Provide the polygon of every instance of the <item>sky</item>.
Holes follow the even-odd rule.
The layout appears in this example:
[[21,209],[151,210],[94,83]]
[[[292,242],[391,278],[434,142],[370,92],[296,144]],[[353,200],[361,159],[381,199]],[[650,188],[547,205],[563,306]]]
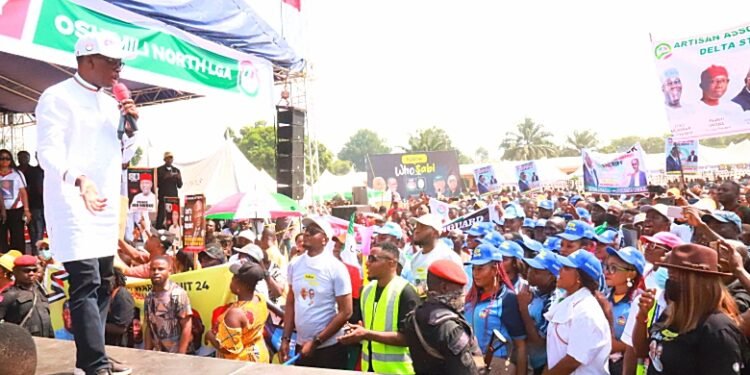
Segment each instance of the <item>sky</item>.
[[[375,130],[392,146],[406,146],[409,137],[419,129],[436,126],[446,129],[454,145],[471,157],[479,146],[489,149],[492,157],[499,157],[498,147],[504,135],[528,116],[554,134],[554,142],[561,143],[574,130],[594,130],[602,143],[626,135],[659,136],[668,132],[662,96],[652,57],[651,41],[683,37],[726,29],[749,21],[750,2],[714,0],[708,10],[706,3],[669,0],[616,3],[600,1],[458,1],[397,0],[363,1],[344,0],[302,1],[301,18],[295,18],[285,9],[285,33],[296,50],[307,59],[311,69],[307,97],[310,132],[336,153],[359,128]],[[272,118],[272,109],[258,108],[249,103],[209,97],[141,109],[142,144],[152,149],[152,158],[168,148],[184,160],[195,160],[222,144],[225,127],[239,128],[259,120]],[[247,0],[273,27],[279,24],[279,7],[270,0]]]

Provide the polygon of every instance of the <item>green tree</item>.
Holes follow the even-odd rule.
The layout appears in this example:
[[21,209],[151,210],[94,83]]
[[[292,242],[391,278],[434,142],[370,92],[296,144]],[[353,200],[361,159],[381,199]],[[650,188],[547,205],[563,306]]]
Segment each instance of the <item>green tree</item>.
[[376,133],[368,129],[360,129],[353,135],[349,139],[337,156],[341,160],[349,160],[357,171],[365,171],[366,165],[365,160],[368,154],[382,154],[391,152],[391,148],[387,146],[385,140]]
[[134,166],[139,164],[139,163],[142,158],[143,154],[143,150],[139,145],[136,150],[131,160],[130,164]]
[[352,169],[352,162],[348,160],[335,159],[331,163],[329,167],[330,172],[335,175],[345,175],[349,173]]
[[502,160],[532,160],[555,156],[557,150],[550,140],[552,134],[544,129],[544,125],[535,123],[531,118],[527,118],[521,123],[517,124],[517,132],[507,132],[505,137],[502,141],[500,147],[503,152]]
[[458,163],[461,164],[472,164],[475,162],[474,161],[471,157],[466,154],[465,154],[459,150],[456,150],[457,154]]
[[734,135],[705,139],[699,141],[700,145],[712,147],[722,148],[728,146],[732,143],[739,143],[745,140],[750,139],[750,134],[740,134],[738,135]]
[[637,143],[640,143],[645,153],[663,153],[665,148],[665,140],[667,136],[666,135],[661,137],[650,137],[646,138],[638,136],[629,136],[617,138],[612,140],[609,145],[599,148],[599,151],[603,153],[617,153],[624,152]]
[[[256,168],[266,170],[274,178],[276,171],[276,136],[274,127],[267,125],[265,121],[258,121],[254,125],[241,128],[238,135],[230,129],[226,131],[226,136],[232,138],[240,150]],[[310,158],[314,156],[314,148],[310,147],[318,144],[318,161],[320,173],[329,167],[333,159],[333,155],[329,149],[324,145],[318,142],[312,142],[307,138],[305,138],[305,171],[308,183],[313,183],[317,180],[318,172],[313,170]]]
[[490,159],[489,152],[486,148],[482,147],[480,147],[475,151],[474,156],[474,161],[478,163],[486,163],[490,162]]
[[572,156],[579,156],[582,149],[594,149],[598,144],[598,137],[596,133],[590,130],[578,131],[576,130],[566,138],[565,143],[558,148],[557,155],[561,157]]
[[405,152],[432,151],[439,151],[454,150],[451,140],[445,130],[437,127],[432,127],[430,128],[417,130],[417,133],[409,137],[408,146],[403,148]]

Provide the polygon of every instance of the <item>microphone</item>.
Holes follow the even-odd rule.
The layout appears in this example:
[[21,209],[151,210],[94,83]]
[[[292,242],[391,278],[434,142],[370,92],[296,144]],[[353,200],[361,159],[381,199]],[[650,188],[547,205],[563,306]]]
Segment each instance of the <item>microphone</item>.
[[[122,140],[122,137],[125,132],[126,124],[128,125],[133,132],[137,131],[137,121],[131,114],[125,114],[121,116],[117,132],[118,136],[118,139]],[[117,101],[120,102],[131,98],[131,92],[122,82],[118,82],[113,86],[112,91]]]

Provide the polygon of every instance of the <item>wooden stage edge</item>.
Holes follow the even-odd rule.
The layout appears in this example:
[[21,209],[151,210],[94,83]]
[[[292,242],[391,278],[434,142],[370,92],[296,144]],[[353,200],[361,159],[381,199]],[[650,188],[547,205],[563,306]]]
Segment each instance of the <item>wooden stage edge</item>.
[[[266,364],[258,364],[246,362],[164,353],[134,349],[107,346],[107,354],[116,360],[121,361],[133,370],[133,375],[176,375],[199,374],[203,375],[224,374],[267,374],[297,375],[318,374],[349,374],[353,372]],[[72,375],[75,368],[75,346],[73,342],[60,340],[40,338],[34,338],[37,349],[37,365],[36,374],[43,375]]]

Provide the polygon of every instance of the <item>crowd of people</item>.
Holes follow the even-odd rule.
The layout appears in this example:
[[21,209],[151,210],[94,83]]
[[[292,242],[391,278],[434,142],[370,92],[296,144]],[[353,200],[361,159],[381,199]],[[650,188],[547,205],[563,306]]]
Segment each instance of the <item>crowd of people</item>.
[[[670,188],[662,194],[622,197],[564,191],[550,191],[519,195],[501,192],[455,199],[448,219],[429,212],[427,197],[394,203],[390,209],[356,216],[359,225],[372,227],[371,247],[363,250],[361,235],[356,246],[348,246],[347,233],[332,228],[330,217],[315,215],[302,220],[280,219],[278,225],[244,220],[206,223],[206,249],[195,256],[177,248],[174,233],[153,227],[143,246],[121,240],[105,330],[107,344],[265,363],[291,360],[295,365],[403,374],[417,373],[570,374],[739,374],[745,371],[746,334],[750,333],[750,264],[747,247],[750,242],[750,212],[743,184],[728,180],[714,183],[695,183],[687,189]],[[10,250],[0,257],[0,319],[21,325],[36,336],[73,340],[75,331],[66,300],[62,315],[64,327],[54,331],[42,279],[54,260]],[[172,274],[226,265],[233,276],[229,289],[237,301],[215,308],[207,330],[193,308],[187,292],[169,278]],[[495,221],[478,221],[463,229],[444,230],[445,225],[463,214],[488,206],[497,213]],[[150,279],[153,286],[139,311],[126,287],[126,277]],[[49,242],[43,241],[40,252],[48,252]]]

